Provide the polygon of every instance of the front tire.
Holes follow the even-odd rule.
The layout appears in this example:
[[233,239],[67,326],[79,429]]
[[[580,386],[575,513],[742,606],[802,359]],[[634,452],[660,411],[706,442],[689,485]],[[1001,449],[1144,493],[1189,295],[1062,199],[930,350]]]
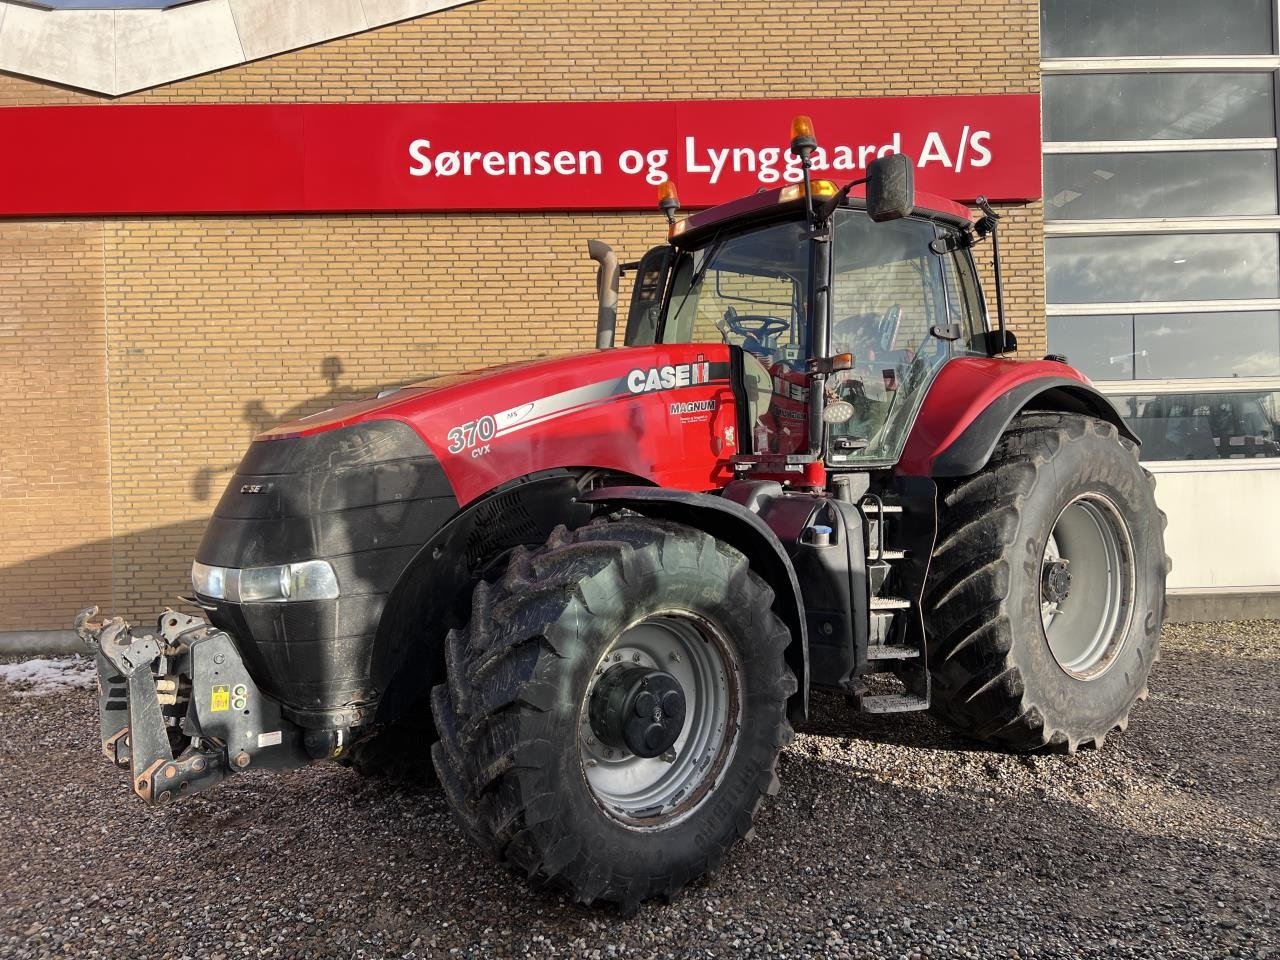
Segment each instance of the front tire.
[[598,521],[572,532],[560,527],[538,551],[518,551],[499,583],[477,585],[468,627],[451,633],[446,647],[448,682],[434,689],[431,703],[440,737],[432,755],[449,803],[464,830],[490,852],[536,879],[564,890],[579,902],[611,901],[629,912],[650,896],[672,897],[689,881],[716,867],[732,843],[751,832],[754,814],[765,795],[777,792],[776,757],[792,736],[785,709],[797,682],[783,660],[791,635],[772,609],[773,593],[740,553],[697,530],[671,523],[631,517]]
[[981,473],[959,480],[941,492],[939,537],[925,594],[933,713],[965,735],[1015,750],[1101,746],[1111,730],[1125,727],[1133,702],[1146,696],[1148,675],[1157,655],[1164,608],[1167,563],[1163,543],[1164,516],[1155,504],[1152,478],[1137,462],[1135,445],[1121,438],[1113,425],[1093,418],[1069,414],[1025,413],[1014,420]]

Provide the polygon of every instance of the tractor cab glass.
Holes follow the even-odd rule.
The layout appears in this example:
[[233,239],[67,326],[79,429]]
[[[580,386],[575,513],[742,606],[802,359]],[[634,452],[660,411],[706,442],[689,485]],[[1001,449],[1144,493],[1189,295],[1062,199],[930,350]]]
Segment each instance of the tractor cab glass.
[[667,320],[662,331],[663,343],[724,342],[744,350],[744,377],[755,451],[784,454],[803,452],[807,446],[808,378],[804,371],[808,350],[807,309],[809,261],[808,228],[800,219],[718,238],[677,260],[671,290]]
[[[929,246],[944,228],[929,220],[908,218],[875,224],[864,211],[845,208],[834,213],[830,320],[828,347],[830,355],[853,354],[852,368],[834,373],[825,382],[827,457],[831,463],[889,462],[899,457],[912,421],[935,373],[952,354],[966,351],[982,329],[980,296],[967,253],[935,253]],[[662,342],[722,342],[741,347],[753,453],[788,454],[808,453],[811,377],[807,371],[811,337],[808,304],[811,243],[808,225],[800,218],[741,232],[724,234],[676,258]]]
[[[835,217],[830,353],[853,355],[852,369],[832,373],[825,386],[828,405],[842,401],[849,406],[836,408],[848,417],[828,424],[829,452],[832,461],[889,461],[897,459],[928,385],[944,362],[972,339],[974,315],[961,278],[961,265],[954,254],[936,254],[929,246],[939,230],[932,222],[909,218],[876,224],[860,211],[838,210]],[[955,340],[938,336],[938,332],[955,335]]]

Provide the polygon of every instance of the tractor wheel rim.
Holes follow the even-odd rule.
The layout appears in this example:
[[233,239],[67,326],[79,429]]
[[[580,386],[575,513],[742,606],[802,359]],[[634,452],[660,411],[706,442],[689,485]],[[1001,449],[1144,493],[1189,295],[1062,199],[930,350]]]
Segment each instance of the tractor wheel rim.
[[[1128,633],[1133,607],[1135,584],[1132,538],[1128,526],[1114,503],[1102,494],[1092,493],[1077,497],[1064,508],[1055,523],[1044,549],[1039,590],[1042,624],[1050,652],[1062,670],[1078,680],[1093,680],[1103,675],[1114,664]],[[1070,578],[1064,596],[1062,574],[1064,564]]]
[[[584,776],[596,802],[613,818],[634,829],[666,828],[685,818],[705,800],[722,775],[736,747],[741,725],[741,669],[730,645],[709,621],[687,612],[673,611],[650,616],[626,628],[598,661],[579,707],[579,752]],[[680,683],[686,702],[685,720],[674,744],[665,755],[648,759],[602,743],[590,724],[589,708],[594,687],[607,670],[620,664],[635,664],[670,674]]]

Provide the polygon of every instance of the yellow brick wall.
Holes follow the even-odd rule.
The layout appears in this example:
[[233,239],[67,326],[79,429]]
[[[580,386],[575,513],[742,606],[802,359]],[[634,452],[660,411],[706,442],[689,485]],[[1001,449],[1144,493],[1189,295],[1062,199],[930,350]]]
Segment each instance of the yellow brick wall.
[[[658,214],[135,218],[66,224],[0,223],[0,336],[6,397],[0,474],[0,629],[63,627],[83,599],[141,619],[187,588],[187,569],[207,515],[252,435],[264,427],[385,386],[488,363],[590,346],[594,334],[593,265],[584,255],[587,238],[605,238],[626,258],[636,257],[665,234]],[[475,4],[122,98],[119,102],[416,101],[721,98],[1038,92],[1038,5],[1030,0],[869,3],[690,0],[663,9],[633,0],[483,0]],[[1035,204],[1008,210],[1003,244],[1013,326],[1030,351],[1044,350],[1042,210]],[[0,106],[102,102],[102,98],[0,75]]]
[[0,546],[0,631],[68,626],[82,598],[108,599],[111,582],[109,476],[103,295],[104,227],[99,223],[0,223]]

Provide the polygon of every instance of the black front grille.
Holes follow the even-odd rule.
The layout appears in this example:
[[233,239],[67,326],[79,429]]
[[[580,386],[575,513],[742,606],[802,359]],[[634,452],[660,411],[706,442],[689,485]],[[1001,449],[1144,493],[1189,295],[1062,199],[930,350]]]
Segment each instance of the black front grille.
[[413,428],[395,421],[375,421],[304,437],[257,441],[250,448],[216,509],[195,557],[200,563],[235,568],[270,566],[312,559],[327,559],[335,570],[341,594],[337,600],[279,603],[216,603],[212,621],[236,637],[248,667],[261,687],[298,711],[320,711],[373,698],[369,662],[385,599],[419,549],[459,508],[439,463]]

